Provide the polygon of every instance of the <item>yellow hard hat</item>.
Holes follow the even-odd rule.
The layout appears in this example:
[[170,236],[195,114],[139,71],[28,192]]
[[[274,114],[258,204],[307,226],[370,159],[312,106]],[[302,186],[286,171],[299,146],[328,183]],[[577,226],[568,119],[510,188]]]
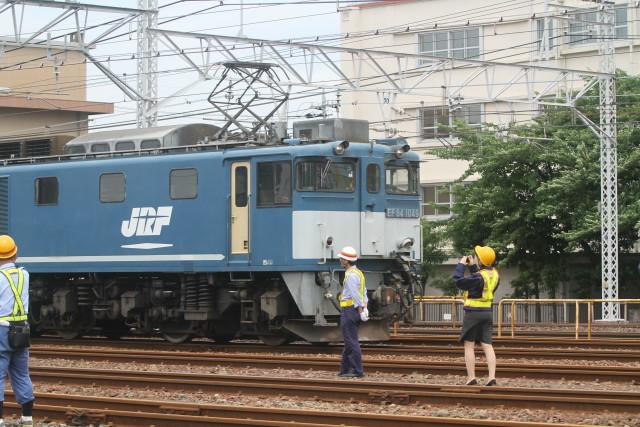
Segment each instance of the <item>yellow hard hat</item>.
[[15,242],[11,236],[7,235],[0,235],[0,259],[5,259],[12,258],[17,252],[17,247]]
[[474,250],[478,258],[483,265],[487,266],[491,266],[494,262],[496,258],[495,251],[491,247],[487,246],[482,246],[476,245]]

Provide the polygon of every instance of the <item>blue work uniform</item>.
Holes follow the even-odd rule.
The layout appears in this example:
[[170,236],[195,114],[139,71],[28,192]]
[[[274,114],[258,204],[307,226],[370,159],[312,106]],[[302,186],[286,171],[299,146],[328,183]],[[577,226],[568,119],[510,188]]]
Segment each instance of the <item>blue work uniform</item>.
[[[23,405],[34,400],[33,387],[29,374],[28,361],[29,355],[28,348],[14,349],[9,345],[9,322],[26,322],[29,305],[29,275],[27,271],[21,268],[16,268],[15,263],[6,263],[0,266],[0,401],[4,401],[4,394],[5,380],[8,372],[10,377],[13,391],[19,404]],[[20,297],[18,301],[16,294]]]
[[345,273],[343,284],[343,289],[340,296],[340,304],[341,310],[340,325],[344,341],[344,347],[341,364],[340,374],[347,374],[351,373],[359,376],[363,375],[362,355],[358,335],[358,327],[361,322],[357,307],[366,307],[368,302],[364,276],[362,272],[353,265]]

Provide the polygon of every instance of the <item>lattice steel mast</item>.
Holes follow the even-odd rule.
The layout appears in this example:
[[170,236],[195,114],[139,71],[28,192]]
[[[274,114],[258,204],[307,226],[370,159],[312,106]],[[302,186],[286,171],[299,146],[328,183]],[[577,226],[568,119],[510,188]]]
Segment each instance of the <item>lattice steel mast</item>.
[[157,81],[158,61],[157,56],[158,52],[156,32],[148,31],[157,27],[158,17],[158,4],[157,0],[138,0],[138,8],[146,11],[138,17],[137,36],[137,86],[140,97],[137,101],[137,126],[140,128],[145,128],[157,125],[157,110],[155,106],[157,102]]
[[[600,91],[600,126],[601,206],[601,228],[602,298],[608,300],[614,300],[618,298],[618,222],[617,199],[617,132],[616,115],[615,54],[615,17],[614,2],[601,0],[598,15],[599,39],[600,71],[608,74],[600,77],[599,81]],[[602,320],[616,321],[620,319],[619,304],[611,302],[603,302]]]

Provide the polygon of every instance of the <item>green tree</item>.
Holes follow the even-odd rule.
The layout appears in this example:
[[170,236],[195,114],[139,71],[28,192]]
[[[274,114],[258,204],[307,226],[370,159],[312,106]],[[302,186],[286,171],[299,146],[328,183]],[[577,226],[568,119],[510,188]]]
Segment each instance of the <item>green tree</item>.
[[[568,260],[582,259],[584,268],[579,272],[584,295],[599,296],[600,282],[600,162],[599,140],[569,110],[551,108],[528,125],[512,126],[506,133],[491,125],[478,132],[459,124],[455,130],[461,142],[453,147],[434,150],[440,158],[465,160],[469,162],[468,170],[453,188],[458,203],[453,207],[453,217],[447,224],[446,234],[457,253],[468,253],[475,243],[489,244],[497,250],[501,265],[518,267],[521,274],[513,283],[515,289],[514,296],[538,297],[543,290],[554,295],[558,284],[567,279]],[[622,252],[628,251],[637,239],[640,219],[640,144],[640,112],[637,107],[640,96],[640,79],[620,73],[618,77],[618,171],[619,247]],[[578,108],[599,123],[597,86],[579,101]]]
[[446,221],[429,221],[422,219],[422,239],[423,243],[422,264],[422,273],[424,293],[428,293],[426,285],[428,281],[430,286],[439,289],[446,295],[454,295],[456,290],[455,285],[451,279],[451,275],[438,272],[437,267],[443,263],[450,256],[445,249],[447,244],[446,229]]

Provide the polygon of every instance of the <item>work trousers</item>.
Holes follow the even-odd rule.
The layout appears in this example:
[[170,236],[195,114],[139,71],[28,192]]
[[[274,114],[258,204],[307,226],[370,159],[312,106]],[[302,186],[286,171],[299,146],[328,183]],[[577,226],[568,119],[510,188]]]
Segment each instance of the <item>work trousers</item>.
[[9,327],[0,325],[0,401],[4,401],[4,395],[5,381],[7,374],[9,375],[17,403],[21,405],[34,400],[33,389],[32,383],[29,374],[29,369],[28,365],[29,355],[28,349],[13,350],[8,343],[8,333]]
[[363,375],[362,355],[358,337],[358,326],[360,322],[360,316],[356,308],[352,306],[343,308],[340,319],[340,325],[344,341],[344,347],[341,364],[340,373],[352,373],[358,375]]

